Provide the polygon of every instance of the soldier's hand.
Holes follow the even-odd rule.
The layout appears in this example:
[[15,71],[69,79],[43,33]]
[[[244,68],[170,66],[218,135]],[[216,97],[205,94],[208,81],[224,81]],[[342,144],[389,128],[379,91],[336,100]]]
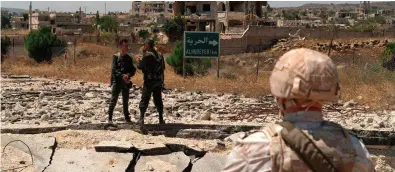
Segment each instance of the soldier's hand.
[[124,81],[127,81],[128,79],[128,75],[127,74],[123,74],[122,78],[123,78]]

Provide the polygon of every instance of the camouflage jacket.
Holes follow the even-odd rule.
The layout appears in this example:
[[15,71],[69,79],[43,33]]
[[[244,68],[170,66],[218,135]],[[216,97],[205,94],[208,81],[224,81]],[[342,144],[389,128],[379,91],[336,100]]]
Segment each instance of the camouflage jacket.
[[142,59],[138,65],[137,66],[138,69],[142,70],[142,71],[144,75],[144,81],[153,80],[158,80],[163,81],[164,79],[164,75],[165,65],[163,56],[155,51],[149,51],[145,53]]
[[[251,134],[238,138],[234,143],[234,148],[228,157],[227,162],[222,172],[261,172],[278,171],[291,172],[300,171],[307,172],[311,171],[307,165],[286,145],[280,135],[281,127],[276,124],[272,124],[258,131],[251,132]],[[357,138],[347,133],[344,135],[344,130],[337,125],[323,120],[323,116],[321,112],[308,112],[300,112],[285,115],[283,119],[292,123],[303,130],[315,143],[330,159],[337,169],[342,172],[367,172],[374,171],[374,165],[366,148]]]

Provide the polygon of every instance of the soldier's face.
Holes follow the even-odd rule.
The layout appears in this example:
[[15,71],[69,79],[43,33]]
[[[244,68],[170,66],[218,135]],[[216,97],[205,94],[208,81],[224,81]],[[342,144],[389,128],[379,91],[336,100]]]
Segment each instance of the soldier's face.
[[123,42],[121,46],[122,51],[127,51],[128,49],[128,43],[124,42]]

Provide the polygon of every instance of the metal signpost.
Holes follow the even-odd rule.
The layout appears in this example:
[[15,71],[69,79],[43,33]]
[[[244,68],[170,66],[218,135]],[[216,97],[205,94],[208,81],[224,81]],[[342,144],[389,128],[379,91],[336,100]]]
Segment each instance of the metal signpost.
[[220,37],[218,32],[211,32],[185,31],[184,34],[184,48],[183,69],[183,75],[185,78],[185,68],[186,58],[217,58],[217,77],[219,77],[219,66],[220,44]]

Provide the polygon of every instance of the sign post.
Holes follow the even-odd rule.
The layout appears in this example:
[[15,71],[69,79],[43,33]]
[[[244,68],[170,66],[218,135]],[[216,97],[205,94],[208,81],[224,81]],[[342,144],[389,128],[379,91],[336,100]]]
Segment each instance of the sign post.
[[219,77],[219,67],[220,45],[220,37],[218,32],[205,32],[185,31],[184,34],[184,49],[183,68],[183,72],[184,78],[186,73],[185,68],[186,58],[217,58],[217,77]]

